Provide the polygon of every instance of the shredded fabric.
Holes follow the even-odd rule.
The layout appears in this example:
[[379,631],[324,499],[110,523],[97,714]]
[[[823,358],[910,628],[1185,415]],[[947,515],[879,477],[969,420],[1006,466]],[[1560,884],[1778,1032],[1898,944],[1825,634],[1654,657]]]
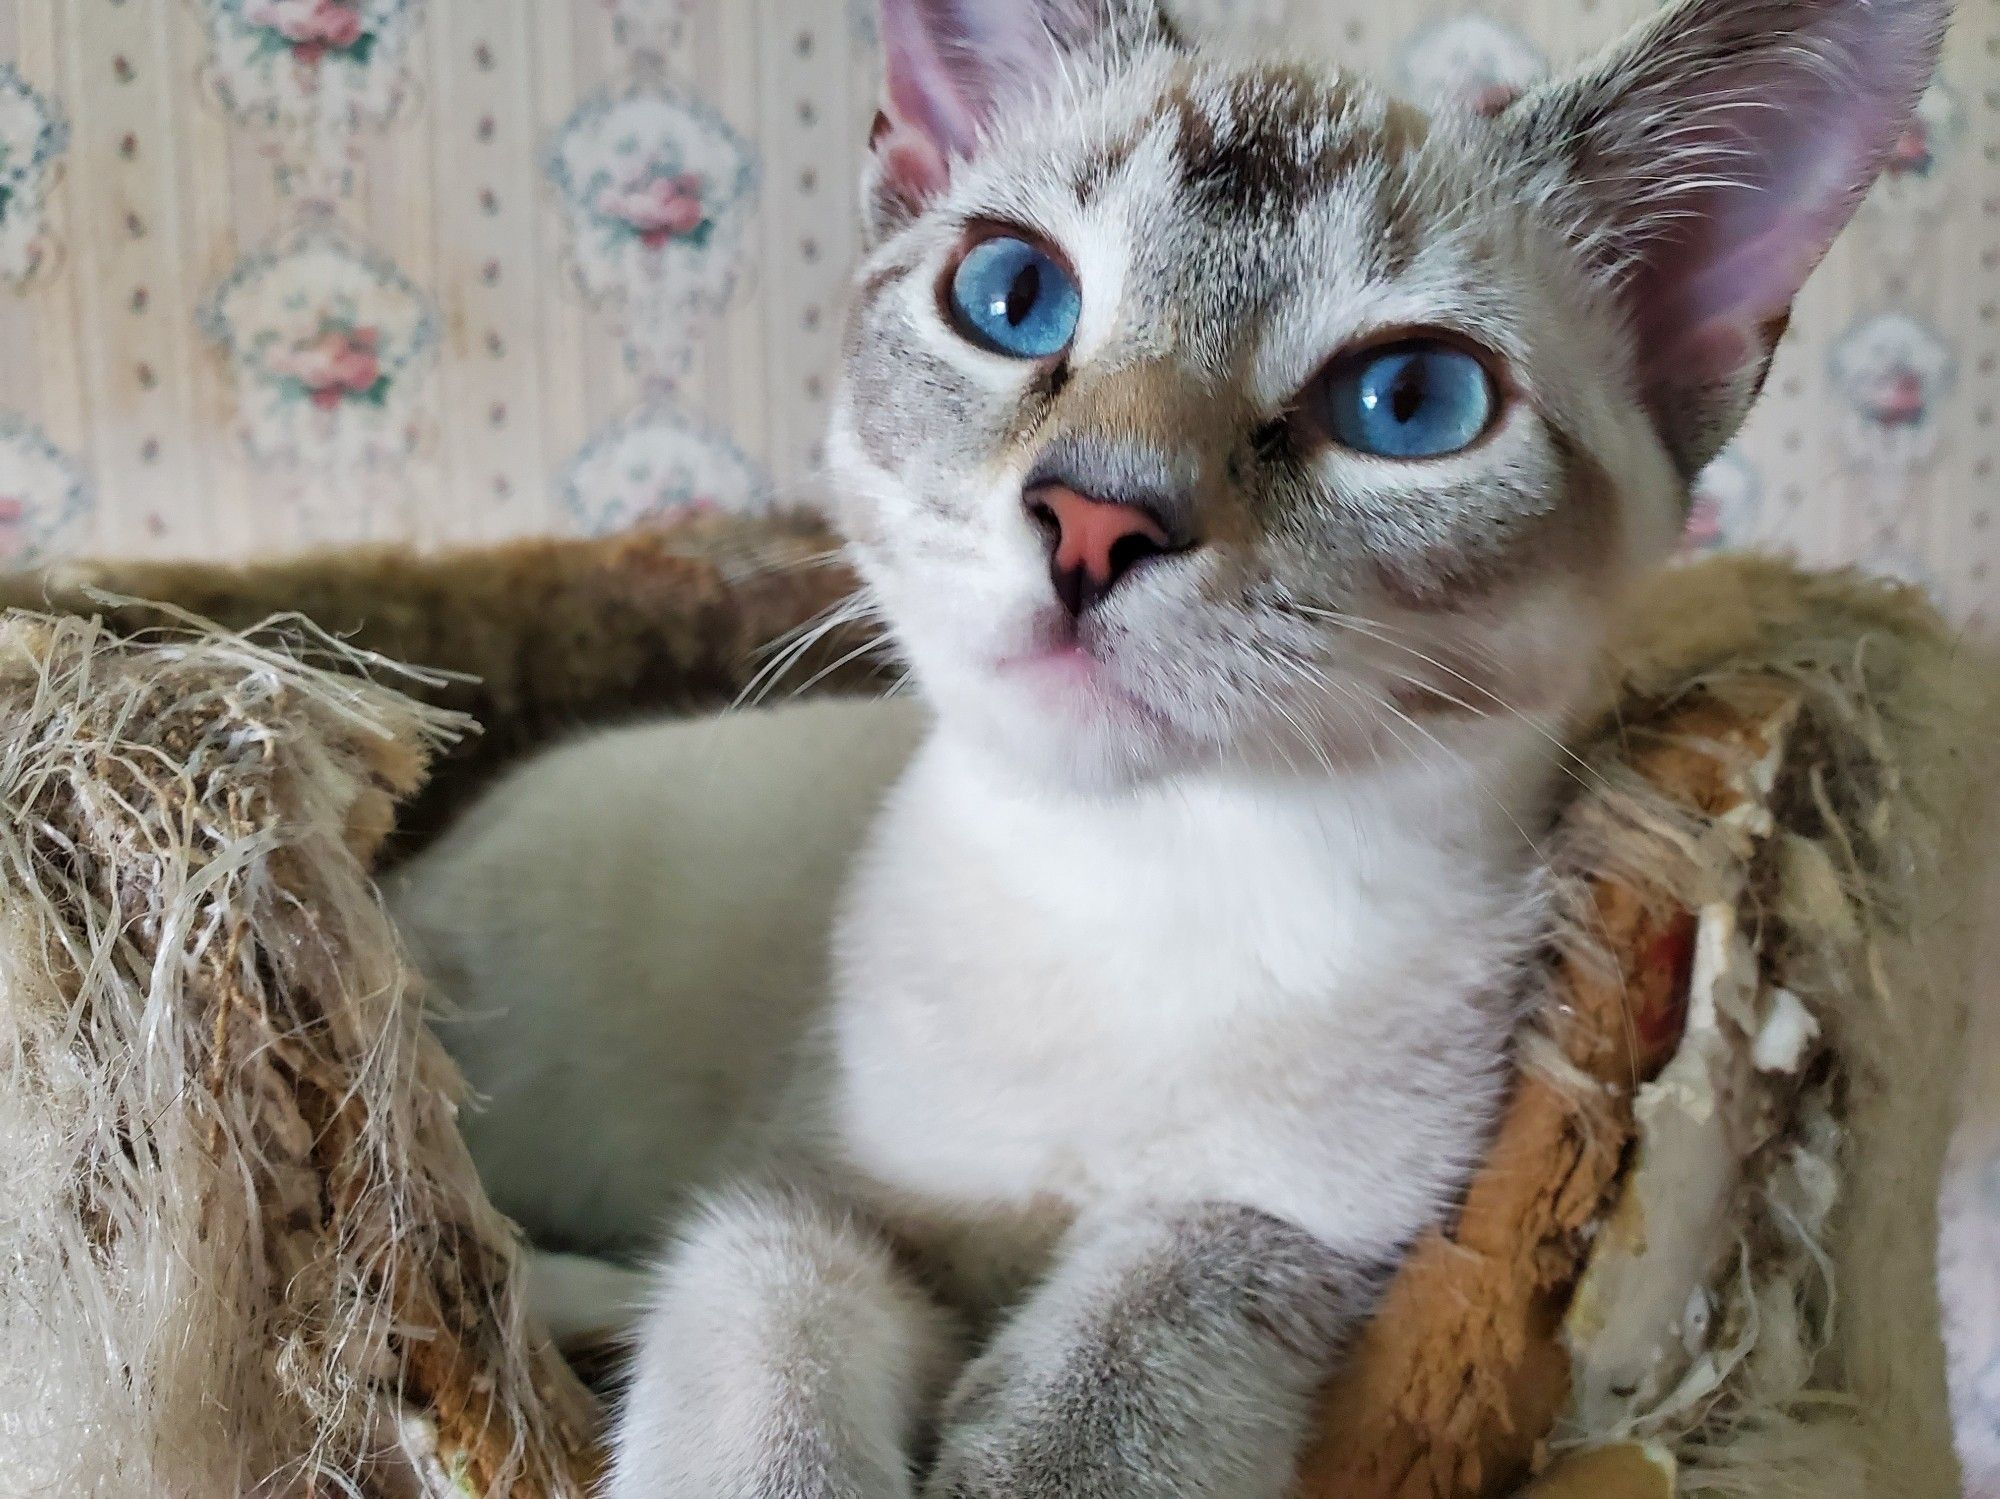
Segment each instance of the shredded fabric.
[[417,997],[364,867],[433,748],[465,727],[374,680],[382,665],[321,635],[235,636],[174,626],[122,641],[91,619],[12,614],[0,628],[0,1348],[0,1493],[159,1496],[366,1491],[367,1476],[398,1438],[401,1405],[482,1402],[506,1418],[477,1422],[504,1446],[433,1454],[494,1492],[518,1492],[569,1442],[556,1371],[535,1368],[510,1290],[511,1232],[484,1203],[451,1123],[457,1080],[420,1025]]

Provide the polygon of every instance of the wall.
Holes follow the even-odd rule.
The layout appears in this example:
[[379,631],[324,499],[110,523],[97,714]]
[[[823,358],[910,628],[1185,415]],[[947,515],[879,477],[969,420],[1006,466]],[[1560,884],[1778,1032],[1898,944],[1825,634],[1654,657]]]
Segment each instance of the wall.
[[[0,555],[18,560],[74,551],[242,556],[355,537],[437,542],[613,527],[682,504],[744,505],[808,481],[835,350],[842,278],[855,249],[850,184],[875,101],[869,0],[12,0],[0,21],[0,340]],[[1995,143],[2000,31],[1994,0],[1975,0],[1955,32],[1943,76],[1884,184],[1806,295],[1756,422],[1704,482],[1693,544],[1778,540],[1817,560],[1856,557],[1927,582],[1959,617],[1984,624],[1993,610],[1993,379],[2000,332],[2000,143]],[[1492,18],[1426,4],[1385,8],[1342,1],[1201,0],[1244,27],[1284,30],[1424,92],[1509,85],[1620,30],[1646,0],[1498,0]]]
[[[0,564],[75,554],[250,556],[363,537],[439,543],[618,527],[692,506],[748,506],[810,486],[853,238],[852,181],[875,101],[869,0],[0,0]],[[1689,544],[1781,543],[1814,560],[1856,559],[1920,580],[1975,630],[2000,624],[1993,578],[1994,363],[2000,355],[2000,0],[1965,0],[1940,79],[1885,180],[1803,299],[1753,426],[1704,480]],[[1437,0],[1201,0],[1228,23],[1319,44],[1420,94],[1515,87],[1649,11],[1647,0],[1493,0],[1483,16]],[[2000,1485],[2000,1155],[1999,1121],[1964,1141],[1956,1193],[1965,1430]]]

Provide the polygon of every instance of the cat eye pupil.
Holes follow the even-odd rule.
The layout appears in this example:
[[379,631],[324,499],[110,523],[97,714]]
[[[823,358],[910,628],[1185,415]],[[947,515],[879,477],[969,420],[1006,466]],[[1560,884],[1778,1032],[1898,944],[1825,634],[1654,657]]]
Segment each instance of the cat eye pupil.
[[988,352],[1021,359],[1045,359],[1061,353],[1073,338],[1081,310],[1081,293],[1073,276],[1051,252],[1026,238],[1002,234],[974,242],[952,269],[943,299],[946,316],[960,336]]
[[1337,362],[1316,383],[1306,404],[1328,436],[1343,447],[1372,456],[1409,459],[1441,456],[1467,448],[1486,431],[1499,402],[1486,367],[1470,353],[1444,342],[1415,339],[1363,351]]
[[1391,409],[1396,421],[1400,423],[1408,423],[1418,415],[1424,400],[1424,392],[1419,367],[1414,362],[1405,366],[1391,394]]
[[1025,321],[1040,296],[1041,278],[1038,266],[1030,263],[1018,275],[1009,289],[1005,307],[1005,315],[1009,323],[1017,327]]

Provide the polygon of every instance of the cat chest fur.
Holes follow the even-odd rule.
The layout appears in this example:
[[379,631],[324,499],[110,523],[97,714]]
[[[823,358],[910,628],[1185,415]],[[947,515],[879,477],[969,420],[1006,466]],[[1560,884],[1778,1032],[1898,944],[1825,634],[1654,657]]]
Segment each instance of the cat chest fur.
[[1401,1243],[1444,1211],[1491,1124],[1510,1021],[1505,982],[1524,938],[1523,877],[1496,856],[1468,857],[1456,819],[1403,803],[1380,784],[1334,802],[1265,785],[1184,789],[1158,800],[1058,807],[1014,797],[934,742],[894,797],[855,881],[842,930],[831,1096],[837,1149],[895,1212],[964,1225],[969,1235],[1041,1253],[1051,1207],[1073,1213],[1116,1202],[1236,1202],[1294,1221],[1334,1246]]

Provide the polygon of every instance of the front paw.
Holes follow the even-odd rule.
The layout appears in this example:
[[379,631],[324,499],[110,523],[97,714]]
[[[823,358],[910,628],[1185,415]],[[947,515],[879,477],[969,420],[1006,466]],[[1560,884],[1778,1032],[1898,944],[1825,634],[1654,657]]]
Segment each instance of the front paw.
[[1093,1391],[1075,1379],[1040,1377],[990,1352],[967,1368],[944,1408],[938,1456],[924,1487],[924,1499],[1136,1499],[1149,1491],[1135,1486],[1112,1428],[1102,1386]]

